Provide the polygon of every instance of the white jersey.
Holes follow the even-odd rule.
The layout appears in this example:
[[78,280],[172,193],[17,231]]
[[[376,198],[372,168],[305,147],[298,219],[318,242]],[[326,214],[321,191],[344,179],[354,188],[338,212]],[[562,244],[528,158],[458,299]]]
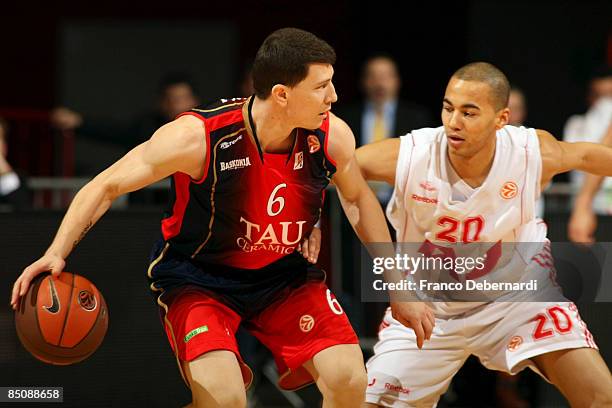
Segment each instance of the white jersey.
[[[525,280],[527,267],[541,250],[546,239],[546,224],[536,217],[536,202],[540,195],[540,184],[542,165],[538,136],[533,128],[506,126],[497,132],[495,155],[490,171],[481,186],[473,189],[456,175],[447,157],[447,138],[443,127],[419,129],[402,137],[397,163],[394,191],[387,208],[387,216],[397,232],[397,242],[418,243],[429,241],[439,247],[478,242],[483,244],[462,245],[459,250],[468,251],[470,246],[487,245],[489,249],[495,243],[518,243],[513,251],[504,250],[504,254],[497,264],[495,272],[485,278],[489,280],[517,282]],[[469,305],[438,305],[439,312],[464,310]]]
[[[454,296],[448,301],[430,303],[436,319],[431,338],[419,349],[415,332],[395,319],[389,307],[380,326],[379,339],[374,348],[374,355],[367,363],[368,382],[366,402],[387,407],[433,407],[448,388],[453,376],[471,354],[476,355],[485,367],[514,374],[528,366],[538,371],[532,357],[555,351],[586,347],[597,348],[575,305],[563,298],[547,278],[554,269],[546,238],[546,225],[535,216],[535,203],[540,193],[541,159],[538,138],[533,128],[507,126],[497,132],[495,156],[490,172],[481,187],[472,188],[463,182],[454,172],[447,159],[447,142],[443,128],[417,130],[401,138],[394,192],[386,213],[396,229],[399,242],[419,243],[419,252],[426,246],[448,254],[450,249],[463,252],[479,246],[488,248],[493,243],[504,242],[504,257],[498,259],[500,266],[484,276],[493,281],[523,281],[527,278],[545,277],[542,290],[558,292],[557,300],[543,302],[520,299],[520,293],[504,293],[498,301],[458,302]],[[430,300],[429,293],[416,291],[418,295]]]

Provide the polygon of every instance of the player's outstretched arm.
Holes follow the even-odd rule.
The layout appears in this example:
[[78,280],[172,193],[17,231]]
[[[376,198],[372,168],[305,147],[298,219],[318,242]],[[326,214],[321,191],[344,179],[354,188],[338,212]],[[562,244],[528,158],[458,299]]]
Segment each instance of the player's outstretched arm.
[[[329,144],[329,154],[336,163],[337,170],[333,178],[344,210],[356,233],[363,243],[389,243],[389,247],[381,247],[371,256],[394,257],[394,251],[390,236],[383,212],[378,200],[363,178],[355,157],[355,139],[348,125],[338,118],[332,115],[330,119]],[[424,341],[430,338],[435,324],[435,320],[432,310],[423,302],[405,302],[410,294],[404,293],[405,297],[398,298],[396,293],[390,293],[393,316],[402,324],[413,329],[417,337],[417,344],[420,349]],[[387,281],[398,281],[402,278],[397,271],[387,271],[384,276]],[[395,174],[395,165],[392,170]]]
[[115,163],[95,177],[78,192],[67,211],[52,243],[43,256],[25,269],[14,284],[11,299],[11,305],[16,308],[20,296],[25,294],[32,279],[42,272],[50,271],[57,276],[64,268],[66,258],[78,243],[98,220],[110,207],[112,202],[118,197],[129,192],[137,190],[162,179],[176,172],[183,172],[195,178],[201,176],[205,154],[204,130],[201,120],[186,115],[162,127],[146,142],[136,147]]
[[[597,219],[593,209],[593,201],[595,196],[599,190],[603,180],[602,176],[587,174],[584,179],[584,183],[576,197],[573,210],[568,225],[568,236],[571,241],[581,243],[590,243],[594,242],[594,234],[597,227]],[[612,146],[612,122],[600,143],[608,146]]]
[[343,207],[350,222],[361,241],[365,243],[376,242],[390,242],[391,239],[381,207],[376,197],[363,178],[355,156],[355,140],[352,132],[346,123],[330,113],[330,124],[328,150],[329,155],[336,163],[336,172],[332,180],[336,186],[342,199]]
[[597,143],[580,142],[572,143],[559,141],[546,130],[536,130],[539,138],[542,161],[542,185],[546,185],[551,180],[554,175],[573,170],[577,170],[600,176],[612,176],[612,147]]
[[383,181],[393,186],[395,182],[395,178],[397,163],[400,147],[400,138],[392,138],[378,142],[365,145],[357,149],[355,153],[356,159],[364,178],[369,181]]

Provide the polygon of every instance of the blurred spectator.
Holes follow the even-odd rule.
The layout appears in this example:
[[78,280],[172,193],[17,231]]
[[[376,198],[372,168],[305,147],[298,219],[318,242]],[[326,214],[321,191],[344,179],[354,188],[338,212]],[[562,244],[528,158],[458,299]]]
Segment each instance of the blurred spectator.
[[[149,139],[158,128],[171,121],[179,114],[195,107],[200,104],[196,86],[188,75],[180,73],[171,73],[164,76],[158,85],[156,107],[152,110],[136,116],[125,124],[102,118],[91,118],[64,107],[56,108],[51,115],[51,121],[54,126],[63,130],[74,130],[77,136],[76,153],[76,174],[87,176],[98,173],[135,146]],[[167,202],[167,191],[145,189],[129,194],[129,204],[161,205]]]
[[[367,59],[363,67],[361,82],[361,88],[365,98],[362,102],[341,107],[337,110],[338,114],[352,129],[356,138],[357,146],[366,144],[392,137],[398,137],[415,129],[435,125],[432,116],[425,108],[410,101],[399,99],[401,80],[396,62],[388,55],[377,55]],[[387,186],[375,189],[381,204],[386,205],[391,195],[392,189]]]
[[252,71],[252,62],[246,65],[239,83],[238,96],[248,97],[254,94],[255,92],[253,84]]
[[339,108],[338,113],[340,117],[346,121],[355,134],[358,146],[391,137],[396,137],[415,129],[435,125],[432,115],[423,107],[414,103],[399,98],[399,93],[401,86],[401,80],[396,63],[390,56],[379,55],[369,58],[364,65],[361,80],[361,87],[365,97],[362,102]]
[[[573,209],[568,225],[568,238],[572,241],[578,243],[593,243],[595,240],[595,234],[597,227],[597,217],[593,210],[593,203],[594,199],[597,195],[603,180],[607,178],[588,174],[584,179],[584,183],[575,198]],[[603,138],[601,139],[601,143],[612,147],[612,121],[611,121]]]
[[[566,123],[564,130],[564,140],[570,142],[596,142],[600,141],[612,120],[612,68],[607,67],[596,71],[590,80],[587,98],[589,105],[588,111],[582,115],[574,115],[570,117]],[[604,190],[600,191],[594,198],[593,207],[596,213],[601,214],[612,214],[612,178],[606,178],[603,183]],[[572,172],[570,175],[571,182],[576,187],[583,185],[584,174],[579,172]]]
[[87,158],[77,162],[77,174],[82,175],[89,175],[98,173],[133,147],[149,139],[158,128],[171,121],[180,113],[195,107],[200,103],[195,85],[188,75],[180,73],[170,73],[163,77],[158,85],[156,106],[152,110],[139,115],[135,112],[126,114],[132,118],[125,122],[119,122],[102,118],[85,116],[80,113],[65,107],[56,108],[51,115],[51,123],[56,127],[63,130],[74,130],[77,136],[77,151],[76,158]]
[[522,90],[516,87],[512,86],[509,97],[508,106],[510,110],[509,120],[509,124],[515,126],[520,126],[524,125],[527,114],[527,105],[525,96]]
[[[527,101],[524,93],[519,87],[512,86],[509,97],[508,106],[510,110],[509,120],[508,124],[515,126],[524,126],[527,115]],[[536,203],[536,216],[543,219],[545,206],[543,194]]]
[[86,136],[116,143],[128,149],[149,139],[158,128],[174,119],[179,113],[189,110],[199,104],[196,88],[191,78],[184,74],[172,73],[163,77],[158,86],[158,95],[157,108],[134,119],[128,124],[117,124],[104,119],[85,117],[79,113],[64,107],[56,108],[51,115],[51,121],[53,125],[63,130],[75,130],[79,136]]
[[13,168],[8,161],[8,126],[7,122],[0,118],[0,207],[15,210],[22,210],[30,207],[30,194],[25,183],[24,177]]

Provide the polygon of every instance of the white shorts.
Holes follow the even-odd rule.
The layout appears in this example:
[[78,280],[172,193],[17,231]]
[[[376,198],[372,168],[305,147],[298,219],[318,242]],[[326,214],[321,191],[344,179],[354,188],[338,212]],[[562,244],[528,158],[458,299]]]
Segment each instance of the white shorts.
[[541,375],[530,358],[539,355],[557,350],[588,347],[597,349],[592,336],[581,319],[575,305],[569,301],[556,303],[516,302],[488,303],[466,313],[448,318],[437,318],[431,339],[425,342],[422,350],[417,349],[415,331],[402,325],[392,317],[389,308],[384,316],[379,335],[379,340],[374,347],[375,355],[367,361],[368,379],[365,401],[387,407],[433,407],[450,384],[452,378],[471,354],[477,356],[485,367],[514,374],[528,366]]

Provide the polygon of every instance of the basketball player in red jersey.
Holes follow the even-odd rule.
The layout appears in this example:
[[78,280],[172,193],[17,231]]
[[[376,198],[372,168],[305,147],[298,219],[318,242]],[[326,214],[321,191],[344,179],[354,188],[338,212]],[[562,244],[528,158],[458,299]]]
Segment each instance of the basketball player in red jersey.
[[[286,389],[296,389],[315,380],[324,397],[324,407],[356,407],[363,401],[367,378],[357,338],[339,304],[324,283],[323,273],[294,251],[303,238],[309,235],[320,214],[325,188],[331,179],[348,204],[354,228],[363,242],[391,242],[381,208],[362,177],[354,157],[355,138],[347,125],[329,111],[337,98],[332,81],[335,54],[331,46],[310,33],[290,28],[276,31],[265,40],[257,54],[253,69],[255,95],[247,99],[224,100],[210,107],[185,112],[84,186],[74,199],[49,249],[42,258],[26,268],[14,284],[11,302],[14,308],[34,277],[45,270],[57,274],[64,269],[66,257],[119,195],[134,191],[172,174],[173,199],[162,222],[162,239],[154,249],[148,271],[151,289],[164,316],[165,328],[183,377],[192,391],[194,407],[242,407],[246,405],[245,389],[252,375],[239,356],[234,333],[241,322],[273,352],[281,374],[280,385]],[[425,318],[419,304],[398,306],[397,313],[416,323]]]

